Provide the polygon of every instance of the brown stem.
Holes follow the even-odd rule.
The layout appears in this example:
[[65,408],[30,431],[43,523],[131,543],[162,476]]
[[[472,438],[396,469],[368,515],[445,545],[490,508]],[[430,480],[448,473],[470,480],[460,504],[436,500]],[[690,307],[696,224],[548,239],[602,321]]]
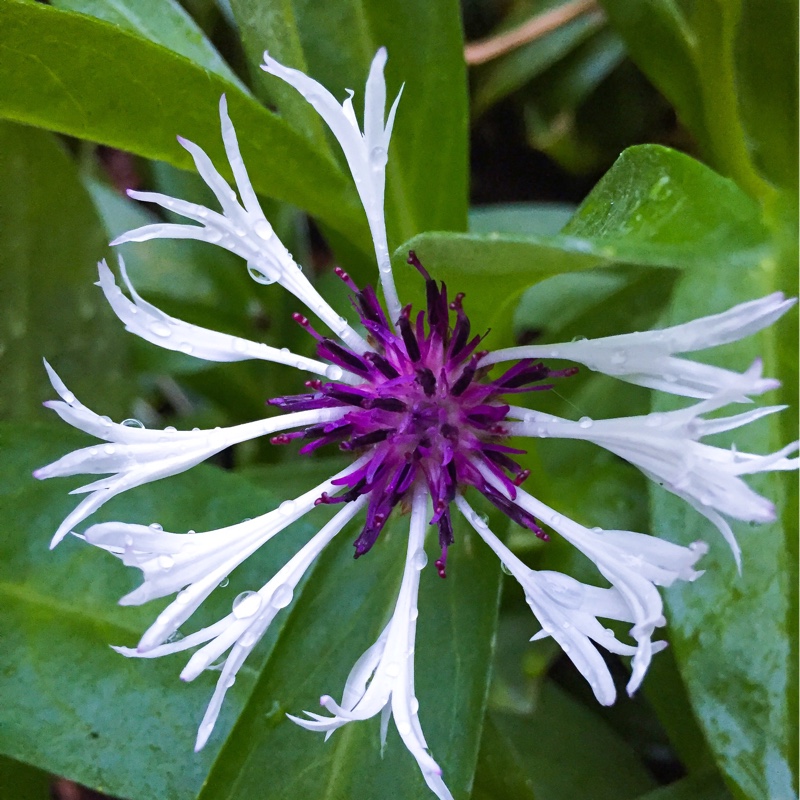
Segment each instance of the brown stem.
[[468,65],[482,64],[532,41],[564,25],[581,15],[599,9],[595,0],[573,0],[534,17],[518,27],[493,37],[467,44],[465,48],[465,59]]

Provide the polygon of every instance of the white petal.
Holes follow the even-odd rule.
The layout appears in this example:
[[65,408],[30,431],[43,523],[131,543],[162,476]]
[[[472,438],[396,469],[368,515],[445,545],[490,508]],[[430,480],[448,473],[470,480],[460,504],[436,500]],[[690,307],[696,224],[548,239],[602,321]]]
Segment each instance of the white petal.
[[262,69],[292,85],[313,106],[331,130],[342,148],[370,226],[389,318],[393,322],[399,317],[401,307],[393,277],[386,233],[384,214],[385,172],[391,131],[399,95],[394,102],[388,120],[384,125],[386,90],[383,72],[387,57],[385,48],[380,48],[372,60],[365,92],[365,128],[363,137],[358,127],[352,105],[352,94],[340,105],[334,96],[323,86],[300,71],[283,66],[265,52]]
[[780,292],[760,299],[741,304],[723,313],[706,317],[665,329],[564,343],[509,348],[491,353],[480,363],[489,364],[524,358],[564,358],[632,383],[683,396],[707,398],[721,391],[733,392],[740,401],[746,401],[748,396],[761,394],[780,385],[775,380],[762,378],[760,361],[755,362],[746,372],[741,374],[722,368],[674,357],[674,353],[686,353],[740,340],[772,324],[795,304],[795,299],[786,300]]
[[224,334],[187,323],[170,316],[144,300],[136,293],[128,279],[123,261],[120,257],[120,270],[133,298],[133,302],[123,295],[105,261],[99,263],[100,284],[109,303],[116,314],[125,324],[127,330],[158,346],[214,362],[231,362],[252,359],[258,359],[284,364],[316,374],[350,383],[358,379],[335,366],[292,353],[286,349],[280,349],[235,336]]

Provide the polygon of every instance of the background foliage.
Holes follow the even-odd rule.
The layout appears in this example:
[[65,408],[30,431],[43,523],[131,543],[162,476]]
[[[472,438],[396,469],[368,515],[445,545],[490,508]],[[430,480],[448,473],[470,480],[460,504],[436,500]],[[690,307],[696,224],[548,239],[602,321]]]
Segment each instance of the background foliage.
[[[412,246],[435,276],[463,292],[475,327],[491,327],[491,346],[624,332],[704,315],[775,290],[797,292],[797,7],[789,0],[602,0],[599,4],[532,0],[340,0],[325,4],[309,0],[0,0],[0,503],[5,524],[1,544],[0,797],[43,800],[55,775],[130,800],[290,800],[305,797],[418,798],[426,794],[414,763],[393,734],[381,759],[376,721],[348,726],[326,744],[285,720],[341,681],[384,623],[398,585],[404,521],[396,520],[366,561],[353,565],[347,535],[329,549],[243,669],[207,750],[193,756],[191,742],[213,682],[179,683],[177,659],[128,662],[105,645],[134,643],[155,611],[114,606],[135,580],[123,567],[71,540],[49,555],[46,542],[71,505],[65,482],[35,483],[29,472],[84,441],[38,406],[52,395],[39,360],[46,355],[86,404],[116,418],[137,417],[149,426],[234,424],[263,413],[263,398],[288,391],[289,370],[245,363],[216,366],[146,346],[124,333],[91,284],[112,237],[153,217],[119,191],[130,185],[203,198],[204,190],[174,134],[199,142],[225,172],[215,106],[225,92],[251,177],[280,235],[327,295],[340,291],[328,266],[342,262],[359,281],[374,280],[367,227],[338,147],[298,95],[257,68],[262,49],[318,78],[340,97],[347,85],[360,91],[373,51],[387,45],[389,95],[405,85],[390,155],[386,210],[402,296],[421,299],[404,259]],[[647,531],[684,543],[702,536],[713,543],[702,581],[666,590],[671,648],[657,658],[639,696],[602,710],[555,646],[527,641],[535,629],[521,594],[468,531],[460,531],[448,580],[422,577],[417,672],[423,726],[458,800],[558,800],[577,797],[654,800],[789,800],[797,795],[797,482],[769,475],[754,483],[780,508],[779,523],[754,529],[739,525],[743,575],[707,524],[619,460],[584,443],[539,441],[527,455],[539,496],[585,524]],[[189,321],[302,351],[307,345],[288,320],[294,308],[280,289],[258,287],[232,256],[190,243],[159,241],[123,248],[134,281],[148,298]],[[293,459],[290,475],[277,448],[249,443],[194,471],[116,499],[100,516],[204,529],[270,510],[295,488],[335,469],[335,458]],[[758,353],[784,384],[773,399],[792,408],[753,427],[738,446],[764,452],[796,437],[797,357],[796,314],[772,330],[710,356],[740,370]],[[653,402],[646,391],[588,373],[540,406],[567,417],[645,413]],[[536,15],[582,8],[556,28],[467,71],[463,40],[502,35]],[[303,521],[242,567],[208,604],[211,616],[282,561],[312,530]],[[509,529],[508,542],[533,565],[581,574],[587,566],[556,540],[544,547]],[[622,685],[627,667],[611,661]]]

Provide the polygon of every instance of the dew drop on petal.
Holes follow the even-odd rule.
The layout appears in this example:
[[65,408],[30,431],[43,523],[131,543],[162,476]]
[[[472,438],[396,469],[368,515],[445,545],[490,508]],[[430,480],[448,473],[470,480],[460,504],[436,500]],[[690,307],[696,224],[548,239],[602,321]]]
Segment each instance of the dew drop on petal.
[[282,584],[275,589],[270,599],[270,603],[274,608],[281,609],[289,605],[293,597],[293,588],[287,584]]
[[589,429],[593,424],[593,420],[587,416],[583,416],[579,421],[579,427],[583,429]]
[[103,451],[108,455],[113,455],[116,451],[116,449],[114,445],[109,444],[104,446]]
[[251,591],[246,591],[239,594],[234,600],[232,606],[232,612],[235,618],[240,619],[245,619],[251,617],[256,614],[261,606],[262,598],[257,592]]
[[149,525],[149,528],[156,531],[163,531],[163,527],[161,524],[154,522]]
[[325,370],[325,376],[331,380],[340,380],[343,374],[343,370],[337,365],[328,365]]
[[410,703],[411,710],[413,714],[417,713],[419,709],[419,702],[417,698],[416,697],[412,697]]
[[645,419],[645,424],[649,427],[657,427],[663,424],[664,419],[664,415],[658,412],[654,412],[647,415]]
[[385,668],[385,671],[388,676],[394,678],[399,676],[400,672],[400,665],[396,662],[392,661],[387,664]]
[[404,721],[397,723],[397,728],[398,732],[401,736],[408,735],[411,731],[411,725],[407,722]]
[[168,426],[164,428],[165,433],[166,432],[176,432],[176,428],[173,426]]
[[137,419],[133,418],[129,418],[122,421],[121,425],[128,427],[137,428],[143,429],[145,427],[143,423]]
[[191,355],[194,349],[193,345],[186,342],[182,342],[179,346],[180,351],[185,354]]
[[160,555],[157,560],[158,565],[162,570],[167,571],[171,569],[174,565],[174,560],[171,556],[167,555]]
[[172,330],[169,326],[164,323],[160,322],[153,322],[149,327],[150,332],[157,336],[164,338],[171,336]]
[[178,630],[176,630],[167,638],[166,643],[172,643],[178,641],[184,638],[183,634]]
[[262,219],[255,222],[253,228],[256,234],[263,240],[269,240],[273,235],[273,228],[266,220]]
[[411,621],[415,621],[418,617],[419,613],[417,608],[412,608],[409,614],[409,618]]
[[100,420],[104,425],[109,426],[113,424],[111,418],[108,416],[104,415],[100,417]]
[[222,233],[218,230],[207,226],[205,234],[205,241],[214,244],[220,242],[223,237]]
[[187,590],[183,590],[177,594],[176,599],[177,604],[185,604],[189,602],[191,598],[190,594]]
[[226,687],[229,688],[233,686],[236,680],[235,676],[231,675],[227,680],[225,684]]
[[219,586],[220,588],[224,588],[228,586],[229,584],[229,578],[227,577],[220,582]]
[[427,565],[428,561],[427,555],[424,550],[420,549],[413,556],[413,562],[414,566],[417,570],[421,570]]
[[256,642],[258,637],[252,632],[248,631],[239,641],[239,645],[244,648],[248,648],[253,646]]
[[504,574],[509,575],[513,575],[512,571],[510,569],[506,564],[505,562],[501,561],[500,564],[501,569]]
[[279,513],[285,516],[291,515],[295,510],[295,502],[292,500],[286,500],[280,504],[278,509]]
[[610,361],[612,365],[617,366],[621,366],[625,364],[628,358],[626,351],[622,349],[617,349],[612,353]]

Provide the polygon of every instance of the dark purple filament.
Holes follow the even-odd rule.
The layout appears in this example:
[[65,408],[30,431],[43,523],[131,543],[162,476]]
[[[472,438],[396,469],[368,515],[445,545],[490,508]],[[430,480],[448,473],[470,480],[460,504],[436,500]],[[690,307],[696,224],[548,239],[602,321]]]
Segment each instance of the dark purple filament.
[[286,411],[340,407],[351,409],[338,420],[275,436],[273,444],[285,444],[297,439],[308,441],[299,451],[304,454],[334,442],[343,450],[370,454],[368,462],[336,482],[346,490],[334,497],[323,494],[316,503],[345,503],[369,493],[365,527],[354,543],[356,559],[370,550],[394,509],[418,481],[424,481],[432,498],[433,514],[429,524],[437,524],[442,557],[435,562],[440,576],[445,577],[447,550],[454,540],[449,506],[459,490],[471,485],[511,518],[546,541],[548,537],[533,517],[492,488],[474,465],[481,464],[502,480],[512,498],[529,473],[511,457],[525,452],[503,444],[507,434],[503,424],[510,407],[502,401],[503,395],[552,389],[546,379],[573,375],[577,369],[554,371],[530,359],[520,361],[493,381],[485,380],[489,367],[479,368],[481,336],[471,336],[470,323],[462,307],[463,293],[448,302],[445,284],[437,285],[411,250],[408,260],[426,280],[427,309],[412,317],[411,305],[404,307],[394,332],[371,286],[361,290],[340,267],[335,272],[352,291],[352,300],[375,351],[360,355],[315,331],[305,317],[296,313],[293,318],[317,339],[318,356],[362,378],[357,386],[308,380],[309,393],[273,398],[267,402]]

